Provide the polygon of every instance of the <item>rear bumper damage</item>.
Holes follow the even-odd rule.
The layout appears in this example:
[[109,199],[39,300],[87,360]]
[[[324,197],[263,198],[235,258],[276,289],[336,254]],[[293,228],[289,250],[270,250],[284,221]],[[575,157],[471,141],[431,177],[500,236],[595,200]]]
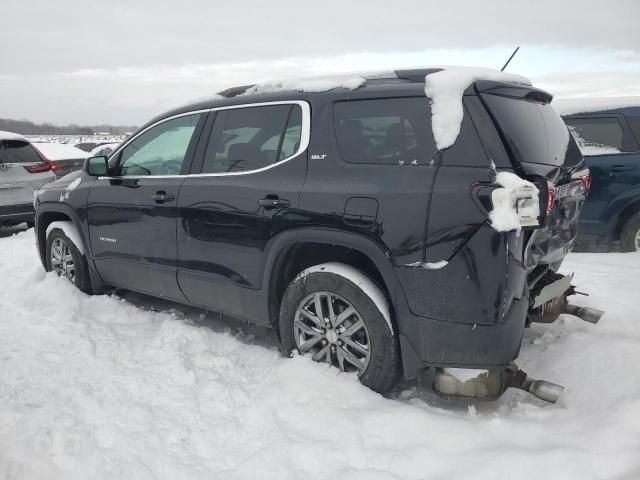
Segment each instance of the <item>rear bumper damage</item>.
[[[456,368],[436,368],[434,377],[433,390],[442,396],[449,398],[457,397],[490,400],[498,398],[510,387],[526,391],[546,402],[556,403],[564,389],[563,386],[548,381],[533,379],[513,362],[503,368],[467,370],[461,376]],[[568,302],[567,297],[578,293],[571,284],[574,275],[564,276],[549,270],[538,278],[538,282],[531,289],[530,306],[527,316],[527,325],[533,322],[542,323],[552,323],[563,313],[572,315],[592,324],[597,324],[604,312],[597,309],[573,305]]]

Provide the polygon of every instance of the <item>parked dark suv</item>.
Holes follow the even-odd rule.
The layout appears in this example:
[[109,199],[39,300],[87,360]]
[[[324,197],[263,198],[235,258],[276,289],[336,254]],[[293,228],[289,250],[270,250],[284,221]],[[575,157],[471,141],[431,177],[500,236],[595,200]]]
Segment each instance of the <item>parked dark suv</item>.
[[592,183],[589,196],[579,218],[579,240],[581,245],[588,248],[607,246],[614,242],[619,242],[623,251],[640,251],[640,106],[633,106],[631,99],[595,99],[573,100],[564,106],[564,110],[573,113],[562,116],[579,144],[592,175]]
[[[430,366],[445,377],[450,366],[500,372],[499,383],[535,390],[535,386],[514,367],[525,327],[532,321],[551,321],[566,309],[571,279],[555,272],[573,243],[579,211],[585,197],[588,174],[579,151],[558,114],[550,106],[551,95],[530,86],[478,80],[464,92],[462,127],[453,146],[438,151],[432,132],[430,102],[425,95],[425,78],[439,69],[397,71],[317,91],[239,87],[222,92],[219,97],[168,112],[150,121],[118,148],[107,161],[103,156],[87,160],[84,169],[47,186],[37,194],[37,235],[39,255],[45,268],[67,276],[83,291],[96,294],[106,286],[120,287],[213,310],[277,330],[285,352],[296,350],[359,375],[361,381],[378,392],[391,388],[399,371],[411,379]],[[523,230],[497,231],[488,221],[497,190],[506,190],[516,216],[526,200],[496,182],[497,172],[509,172],[532,181],[541,194],[534,197],[536,214]],[[436,387],[443,394],[467,394],[467,390],[436,381]]]

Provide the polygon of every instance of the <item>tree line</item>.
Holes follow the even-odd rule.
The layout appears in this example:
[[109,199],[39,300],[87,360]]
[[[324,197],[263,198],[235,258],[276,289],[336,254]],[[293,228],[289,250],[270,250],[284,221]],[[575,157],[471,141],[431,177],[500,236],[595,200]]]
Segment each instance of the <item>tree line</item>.
[[26,120],[4,119],[0,118],[0,130],[12,132],[25,135],[52,134],[63,135],[91,135],[98,132],[119,135],[134,131],[138,127],[132,126],[97,125],[89,126],[84,126],[73,124],[62,126],[46,123],[39,124]]

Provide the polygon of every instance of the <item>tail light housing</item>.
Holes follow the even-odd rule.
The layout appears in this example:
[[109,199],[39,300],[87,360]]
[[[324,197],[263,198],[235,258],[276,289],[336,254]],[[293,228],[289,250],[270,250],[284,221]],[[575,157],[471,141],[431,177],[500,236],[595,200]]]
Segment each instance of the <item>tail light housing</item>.
[[547,202],[546,211],[547,215],[551,214],[552,211],[555,204],[556,198],[556,192],[555,188],[552,184],[548,184],[547,191]]
[[51,170],[55,170],[54,165],[50,161],[45,159],[42,163],[33,165],[27,165],[23,167],[29,172],[32,173],[41,173],[46,172]]
[[581,175],[580,179],[585,190],[585,193],[588,193],[590,189],[592,180],[591,174],[587,174],[582,176]]

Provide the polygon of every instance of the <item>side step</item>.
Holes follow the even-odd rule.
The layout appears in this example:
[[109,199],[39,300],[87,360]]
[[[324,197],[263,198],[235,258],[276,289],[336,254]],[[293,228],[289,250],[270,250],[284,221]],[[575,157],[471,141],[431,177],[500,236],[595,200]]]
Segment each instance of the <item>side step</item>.
[[[564,387],[548,381],[533,379],[515,365],[515,363],[502,370],[476,370],[477,376],[473,377],[472,370],[449,368],[437,368],[435,372],[433,388],[436,393],[446,398],[470,398],[485,400],[493,400],[499,398],[507,388],[517,388],[528,392],[544,401],[555,404],[563,392]],[[465,374],[461,375],[456,373],[457,369]]]

